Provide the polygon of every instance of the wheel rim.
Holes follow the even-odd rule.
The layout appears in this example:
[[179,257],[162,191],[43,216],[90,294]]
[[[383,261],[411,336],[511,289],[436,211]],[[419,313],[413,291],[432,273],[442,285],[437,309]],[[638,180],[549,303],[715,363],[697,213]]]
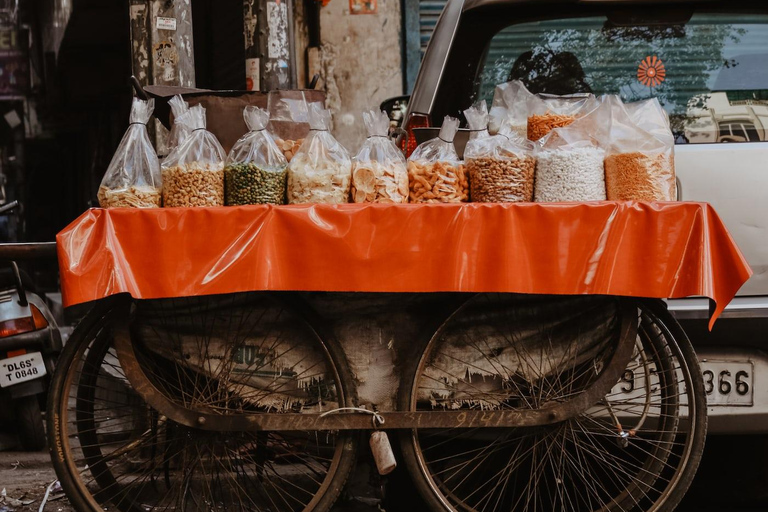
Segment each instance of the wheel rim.
[[[635,385],[643,389],[639,398],[637,387],[629,397],[612,390],[605,401],[573,419],[544,428],[411,431],[418,476],[441,509],[455,511],[539,510],[616,511],[659,508],[676,486],[689,453],[691,443],[679,441],[682,381],[694,390],[687,367],[683,369],[664,343],[668,338],[652,339],[648,331],[659,320],[645,313],[632,362],[628,366]],[[520,376],[520,368],[513,368],[514,358],[505,355],[501,341],[525,345],[526,336],[512,336],[509,324],[498,326],[499,317],[489,322],[486,311],[507,307],[511,311],[528,306],[518,298],[498,296],[478,296],[471,305],[453,316],[435,335],[418,366],[410,396],[410,410],[440,407],[461,408],[534,408],[553,400],[562,400],[590,384],[592,378],[570,379],[567,386],[551,386],[545,391]],[[533,320],[552,329],[552,317],[559,311],[580,312],[572,317],[570,328],[599,340],[608,331],[600,327],[611,321],[599,313],[609,311],[616,299],[604,298],[555,299],[534,316],[503,319],[519,321],[518,330],[523,332]],[[550,358],[555,353],[572,355],[558,360],[575,375],[586,351],[540,350],[527,358],[517,357],[518,362]],[[444,386],[426,400],[425,388],[435,387],[435,372],[451,355],[457,360],[453,386]],[[610,342],[583,345],[598,367],[610,352]],[[485,380],[471,385],[470,367],[485,371]],[[485,337],[482,341],[469,339],[473,332]],[[644,386],[650,367],[652,385]],[[508,383],[514,374],[519,378],[517,383]],[[483,322],[497,324],[484,330]],[[476,325],[471,332],[463,328],[467,325]],[[462,376],[460,361],[467,367]],[[527,364],[528,372],[537,365]],[[473,398],[470,385],[476,387]]]
[[[138,512],[152,509],[297,511],[315,509],[330,487],[339,467],[348,435],[331,432],[212,432],[181,426],[157,414],[132,390],[118,359],[110,327],[116,319],[114,313],[95,329],[98,333],[80,347],[64,381],[67,388],[60,403],[62,450],[80,493],[94,510],[109,508]],[[292,394],[279,410],[286,414],[300,414],[307,411],[329,410],[345,403],[344,388],[332,360],[314,331],[296,315],[258,295],[167,302],[149,301],[134,306],[130,324],[141,363],[161,389],[181,403],[214,406],[220,414],[248,414],[277,413],[278,402],[263,400],[275,396],[292,381]],[[230,325],[235,325],[235,309],[241,323],[222,334],[221,326],[216,326],[217,338],[230,340],[224,352],[215,353],[212,335],[195,336],[196,354],[186,345],[187,362],[181,364],[173,349],[168,350],[171,331],[177,337],[183,316],[194,316],[196,322],[206,323],[199,316],[225,317]],[[315,369],[323,374],[298,385],[300,361],[288,353],[311,353]],[[263,321],[273,321],[276,315],[291,327],[278,333],[273,323],[268,335]],[[172,311],[177,327],[160,333],[157,321],[167,322]],[[140,337],[154,321],[154,339]],[[197,386],[188,386],[198,372]],[[282,373],[272,371],[279,361]],[[192,367],[190,359],[202,364]],[[297,390],[306,391],[303,398]],[[247,381],[256,374],[256,381]]]

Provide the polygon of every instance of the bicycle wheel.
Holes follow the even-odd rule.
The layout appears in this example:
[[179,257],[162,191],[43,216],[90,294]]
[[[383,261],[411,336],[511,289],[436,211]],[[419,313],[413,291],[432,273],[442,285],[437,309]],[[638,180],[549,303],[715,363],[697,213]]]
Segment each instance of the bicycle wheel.
[[292,414],[327,411],[347,405],[353,384],[343,356],[334,345],[323,340],[299,314],[262,294],[240,294],[236,295],[148,301],[113,300],[90,313],[71,336],[54,375],[49,402],[49,430],[53,435],[52,451],[54,467],[71,501],[81,512],[171,510],[328,511],[338,496],[354,464],[357,440],[353,432],[275,431],[218,432],[181,425],[156,412],[131,385],[115,339],[127,315],[130,340],[139,365],[160,393],[181,407],[211,410],[221,415]]
[[[679,502],[696,469],[705,437],[706,423],[703,386],[689,342],[651,303],[639,303],[639,325],[634,352],[621,381],[600,401],[567,420],[539,427],[497,429],[489,428],[412,430],[402,436],[404,459],[424,499],[436,511],[486,512],[520,510],[619,511],[670,509]],[[401,397],[401,406],[409,410],[460,409],[467,408],[532,410],[567,401],[589,388],[606,365],[615,345],[619,298],[601,297],[522,297],[506,295],[483,295],[475,297],[447,320],[428,343]]]

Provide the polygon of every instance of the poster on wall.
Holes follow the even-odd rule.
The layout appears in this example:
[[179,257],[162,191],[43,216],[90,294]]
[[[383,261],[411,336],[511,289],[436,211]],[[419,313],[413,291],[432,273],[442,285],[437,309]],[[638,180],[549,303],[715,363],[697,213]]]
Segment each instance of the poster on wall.
[[28,54],[28,31],[11,28],[0,28],[0,95],[4,96],[11,95],[24,95],[28,92],[30,85],[30,78]]
[[350,12],[352,14],[378,14],[378,5],[377,0],[349,0]]

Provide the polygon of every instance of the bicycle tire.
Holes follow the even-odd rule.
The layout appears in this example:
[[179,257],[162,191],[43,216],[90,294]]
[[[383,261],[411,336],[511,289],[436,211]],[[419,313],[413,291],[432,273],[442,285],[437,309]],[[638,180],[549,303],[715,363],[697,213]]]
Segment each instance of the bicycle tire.
[[[73,506],[80,512],[101,512],[106,506],[132,512],[140,509],[146,511],[147,507],[123,505],[116,507],[109,501],[97,500],[93,489],[84,484],[84,471],[89,465],[78,467],[67,438],[69,434],[67,424],[72,422],[70,389],[76,376],[76,369],[85,365],[83,355],[92,353],[87,347],[94,343],[99,332],[105,332],[111,322],[110,317],[123,297],[99,302],[76,328],[63,352],[53,378],[48,404],[48,423],[52,438],[51,453],[54,468]],[[309,504],[295,505],[296,509],[315,512],[325,512],[329,510],[340,494],[355,463],[358,440],[357,432],[341,433],[336,441],[332,463],[327,467],[330,474],[322,483],[321,489]],[[343,353],[337,343],[330,337],[320,337],[304,316],[292,311],[315,335],[337,376],[338,396],[342,404],[351,403],[354,383]],[[100,485],[107,485],[114,475],[102,474]],[[165,462],[165,479],[175,469]],[[167,439],[172,428],[172,424],[164,434]],[[162,471],[158,469],[158,478],[163,479]],[[271,434],[253,434],[251,437],[262,436]],[[286,510],[290,509],[290,504],[286,503]]]

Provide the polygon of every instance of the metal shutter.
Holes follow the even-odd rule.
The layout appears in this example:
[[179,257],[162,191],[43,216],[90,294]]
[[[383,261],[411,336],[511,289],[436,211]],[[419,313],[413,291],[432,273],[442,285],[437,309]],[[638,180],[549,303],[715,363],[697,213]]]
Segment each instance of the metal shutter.
[[419,0],[419,14],[420,36],[420,44],[421,56],[423,56],[438,19],[448,0]]

